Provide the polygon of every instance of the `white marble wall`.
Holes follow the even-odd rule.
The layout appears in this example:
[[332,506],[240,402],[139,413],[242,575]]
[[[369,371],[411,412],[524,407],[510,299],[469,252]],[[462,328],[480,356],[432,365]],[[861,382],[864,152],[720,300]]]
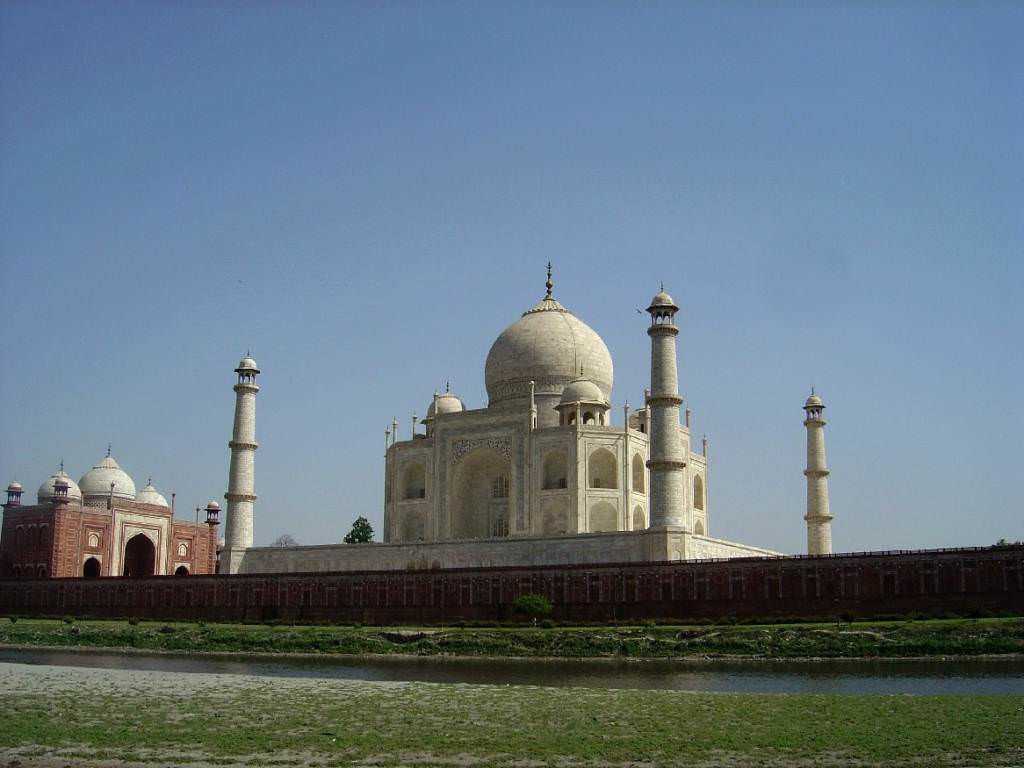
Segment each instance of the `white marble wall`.
[[404,570],[412,569],[558,565],[651,562],[671,560],[762,556],[779,554],[767,550],[672,530],[661,529],[638,532],[619,532],[547,537],[521,537],[502,539],[439,542],[418,544],[374,544],[252,548],[245,552],[240,565],[242,573],[255,573]]

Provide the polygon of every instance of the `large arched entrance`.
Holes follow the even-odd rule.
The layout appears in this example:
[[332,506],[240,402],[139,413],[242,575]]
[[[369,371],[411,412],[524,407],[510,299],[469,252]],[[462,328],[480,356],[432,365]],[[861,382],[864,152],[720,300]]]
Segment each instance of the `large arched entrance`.
[[83,576],[86,578],[95,578],[100,576],[100,563],[98,559],[94,557],[90,557],[85,561],[83,569]]
[[466,455],[459,464],[452,483],[450,501],[451,505],[450,532],[452,539],[484,538],[508,536],[509,529],[510,460],[491,448],[480,448]]
[[151,540],[145,535],[140,533],[131,538],[125,546],[123,575],[132,577],[141,576],[149,576],[154,574],[155,560],[155,548]]

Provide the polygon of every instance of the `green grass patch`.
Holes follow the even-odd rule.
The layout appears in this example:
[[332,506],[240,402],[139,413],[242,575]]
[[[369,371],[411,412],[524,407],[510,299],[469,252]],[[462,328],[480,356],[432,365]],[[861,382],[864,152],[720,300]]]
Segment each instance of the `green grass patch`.
[[876,622],[743,625],[613,626],[557,627],[420,628],[219,624],[134,621],[28,619],[0,620],[0,645],[120,648],[196,652],[459,655],[472,656],[665,658],[691,656],[748,656],[770,658],[830,657],[834,658],[881,657],[885,658],[1024,653],[1024,618],[919,620]]
[[573,763],[612,765],[866,765],[1005,766],[1024,764],[1024,696],[870,696],[697,694],[671,691],[379,683],[332,680],[284,679],[4,665],[5,715],[0,720],[0,757],[59,756],[63,765],[86,765],[106,759],[178,765],[186,755],[208,763],[229,760],[251,765],[366,762],[373,765],[435,764],[540,765]]

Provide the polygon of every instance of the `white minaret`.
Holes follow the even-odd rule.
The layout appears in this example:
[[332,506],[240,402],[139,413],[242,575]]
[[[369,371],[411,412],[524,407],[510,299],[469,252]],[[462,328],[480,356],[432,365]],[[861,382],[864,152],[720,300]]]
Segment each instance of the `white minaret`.
[[234,387],[236,398],[232,439],[229,444],[231,455],[229,474],[229,487],[225,497],[227,501],[227,517],[225,537],[225,552],[229,555],[221,561],[226,561],[228,573],[237,573],[243,550],[253,546],[253,506],[257,497],[254,493],[254,455],[258,445],[255,439],[255,411],[256,397],[259,387],[256,383],[256,375],[260,373],[255,361],[247,355],[241,361],[235,371],[238,375],[238,380]]
[[650,470],[650,527],[686,527],[684,469],[686,465],[679,415],[682,399],[678,393],[678,379],[676,357],[676,337],[679,331],[673,320],[678,309],[671,296],[662,290],[653,298],[648,310],[653,321],[647,332],[651,338],[651,391],[647,398],[647,404],[650,410],[650,458],[647,465]]
[[804,473],[807,479],[807,494],[805,519],[807,526],[807,551],[809,555],[832,554],[831,524],[832,516],[829,509],[828,482],[829,471],[826,464],[823,411],[825,407],[822,400],[815,394],[812,387],[812,391],[804,406],[806,416],[804,424],[807,429],[807,467]]

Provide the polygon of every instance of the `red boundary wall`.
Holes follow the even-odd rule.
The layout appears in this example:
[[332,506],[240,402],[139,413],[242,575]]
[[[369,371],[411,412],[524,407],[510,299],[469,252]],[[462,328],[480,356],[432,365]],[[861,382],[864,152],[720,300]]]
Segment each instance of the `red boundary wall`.
[[554,605],[553,619],[575,621],[717,618],[832,618],[840,616],[1024,614],[1024,545],[986,548],[906,551],[662,563],[399,571],[129,578],[0,580],[0,614],[46,616],[128,617],[220,621],[260,621],[357,622],[383,624],[515,620],[511,604],[518,596],[532,592],[546,596]]

